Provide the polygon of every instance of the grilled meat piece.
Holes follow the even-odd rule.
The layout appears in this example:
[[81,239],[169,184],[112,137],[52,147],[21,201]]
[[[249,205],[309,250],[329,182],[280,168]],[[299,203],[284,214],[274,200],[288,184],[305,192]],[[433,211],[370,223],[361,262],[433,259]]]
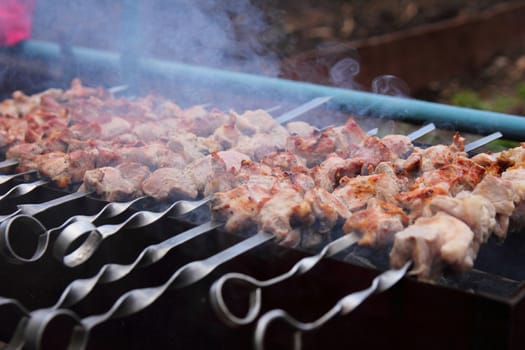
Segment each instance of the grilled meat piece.
[[261,163],[265,164],[273,168],[279,168],[285,171],[289,171],[298,170],[298,168],[306,169],[306,164],[305,160],[291,152],[287,151],[283,151],[281,152],[273,152],[268,154],[262,158]]
[[225,228],[230,232],[238,232],[241,230],[248,230],[258,226],[258,217],[260,210],[266,201],[270,199],[274,190],[277,185],[277,178],[270,176],[254,176],[244,183],[228,191],[215,193],[212,199],[210,206],[213,219],[220,222],[225,222]]
[[184,176],[183,170],[176,168],[171,168],[161,168],[156,170],[145,179],[142,184],[142,189],[145,194],[160,201],[164,201],[169,199],[186,198],[193,199],[197,198],[199,192],[193,180]]
[[474,242],[477,250],[481,244],[487,242],[496,225],[496,211],[494,206],[490,200],[480,195],[468,191],[464,191],[459,193],[456,197],[444,196],[443,195],[437,196],[430,201],[429,208],[433,213],[443,212],[455,217],[463,221],[470,227],[474,234]]
[[286,128],[288,131],[290,135],[296,135],[305,138],[313,136],[314,133],[318,132],[318,129],[306,122],[302,121],[293,121],[295,122],[290,122],[286,124]]
[[182,152],[174,152],[164,144],[158,143],[151,143],[146,145],[137,147],[131,147],[127,146],[116,149],[116,152],[122,162],[133,162],[140,163],[154,169],[165,167],[169,167],[182,169],[188,163],[187,156]]
[[510,181],[491,175],[486,175],[482,181],[475,188],[472,193],[481,196],[490,200],[494,207],[496,213],[495,217],[496,223],[494,227],[494,234],[500,238],[505,238],[508,230],[510,218],[514,211],[515,207],[513,200],[513,185]]
[[305,218],[305,224],[313,224],[315,227],[315,231],[321,233],[329,233],[337,224],[351,215],[351,213],[345,205],[334,195],[323,188],[319,187],[314,187],[305,193],[304,197],[304,201],[306,201],[310,207],[311,216],[309,219]]
[[[163,200],[178,198],[196,198],[200,193],[209,194],[217,191],[225,187],[231,189],[231,178],[226,174],[235,174],[241,167],[242,162],[249,159],[244,155],[232,150],[215,153],[209,156],[198,159],[192,162],[182,169],[169,167],[156,169],[143,183],[142,186],[144,193],[158,200],[165,201]],[[224,179],[228,179],[225,184]]]
[[281,243],[288,246],[296,246],[300,241],[300,229],[293,222],[303,222],[305,218],[309,216],[310,207],[303,204],[303,195],[299,192],[291,188],[289,189],[282,189],[272,194],[271,198],[264,202],[258,216],[258,223],[261,230],[274,234]]
[[86,171],[84,175],[83,189],[87,191],[93,191],[103,198],[108,201],[122,201],[131,199],[142,195],[141,184],[144,179],[150,174],[149,170],[146,166],[136,163],[127,162],[129,163],[123,163],[116,167],[104,167]]
[[438,212],[434,216],[417,218],[416,222],[395,235],[394,244],[390,254],[390,263],[393,268],[400,268],[408,261],[413,261],[413,268],[409,273],[424,279],[431,279],[439,276],[445,267],[450,267],[458,271],[464,271],[472,267],[477,254],[477,248],[474,242],[474,233],[464,222],[452,216],[442,212]]
[[340,186],[333,191],[333,195],[339,199],[351,212],[355,211],[364,207],[369,199],[374,197],[382,200],[389,201],[393,199],[399,192],[399,186],[395,180],[390,176],[386,174],[373,174],[375,175],[362,176],[358,176],[354,178],[344,177],[340,180]]
[[362,245],[379,246],[384,245],[391,242],[395,233],[399,232],[408,224],[409,220],[407,216],[401,208],[389,203],[375,198],[372,198],[368,200],[366,209],[355,212],[347,218],[343,226],[344,233],[357,233],[361,234],[361,238],[358,243]]
[[392,135],[387,135],[380,139],[382,142],[396,157],[404,159],[412,153],[414,149],[412,142],[406,135],[402,135],[390,134]]
[[340,181],[344,176],[349,177],[353,177],[360,174],[363,163],[361,160],[345,159],[339,156],[335,153],[331,153],[319,166],[314,167],[312,172],[313,172],[316,185],[321,187],[330,192],[331,192],[338,186]]

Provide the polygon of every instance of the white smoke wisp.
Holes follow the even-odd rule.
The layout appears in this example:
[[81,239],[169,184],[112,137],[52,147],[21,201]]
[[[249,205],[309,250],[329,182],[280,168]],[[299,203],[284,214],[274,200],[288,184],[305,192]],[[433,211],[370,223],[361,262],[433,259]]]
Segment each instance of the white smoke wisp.
[[408,86],[406,82],[399,78],[395,76],[391,75],[383,75],[375,78],[372,82],[371,87],[373,92],[379,94],[400,97],[410,97],[410,91]]
[[355,89],[359,87],[357,83],[355,82],[355,78],[358,74],[360,70],[360,66],[358,60],[350,57],[346,57],[336,63],[330,70],[330,81],[335,85],[342,88]]
[[168,1],[155,1],[157,8],[152,4],[150,20],[145,16],[143,26],[145,31],[143,49],[145,53],[168,51],[173,53],[172,59],[184,62],[227,69],[259,73],[276,77],[280,68],[276,53],[272,48],[274,37],[269,38],[269,34],[276,22],[276,18],[268,18],[267,14],[249,0],[226,0],[222,1],[202,0],[189,1],[182,0]]

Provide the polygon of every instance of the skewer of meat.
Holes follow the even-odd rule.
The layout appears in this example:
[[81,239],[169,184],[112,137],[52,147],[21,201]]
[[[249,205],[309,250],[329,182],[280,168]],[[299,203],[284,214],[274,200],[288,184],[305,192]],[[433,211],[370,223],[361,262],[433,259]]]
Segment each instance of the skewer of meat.
[[[450,264],[462,269],[471,267],[473,256],[469,256],[485,241],[492,232],[504,238],[508,224],[508,219],[514,210],[514,203],[521,204],[523,198],[515,194],[517,189],[521,188],[525,182],[525,176],[521,176],[521,160],[514,159],[516,167],[503,172],[501,179],[489,174],[478,184],[472,192],[466,191],[461,192],[454,197],[446,196],[437,196],[430,202],[429,207],[435,214],[429,217],[421,217],[412,225],[395,235],[396,240],[391,255],[395,260],[392,265],[395,269],[384,272],[376,277],[368,288],[348,295],[339,300],[328,312],[312,322],[301,322],[294,318],[284,310],[278,309],[271,310],[262,315],[257,324],[254,339],[255,348],[264,350],[264,341],[269,325],[276,320],[283,320],[294,329],[294,345],[299,348],[302,334],[319,328],[335,317],[348,314],[365,301],[370,295],[383,292],[395,285],[404,276],[408,273],[411,266],[415,267],[412,272],[419,275],[422,270],[428,278],[436,267],[433,261],[428,262],[428,255],[432,253],[431,245],[420,241],[416,244],[420,252],[409,254],[403,259],[399,259],[399,255],[407,248],[401,245],[406,243],[406,237],[418,237],[429,240],[441,250],[441,257]],[[243,319],[232,315],[226,319],[229,324],[242,324]],[[522,150],[518,148],[509,153],[523,154]],[[225,304],[219,306],[220,313],[224,313]],[[514,185],[509,179],[515,180]]]
[[[405,227],[408,223],[408,217],[400,208],[376,198],[372,197],[368,199],[367,208],[348,216],[344,226],[344,231],[349,233],[327,244],[317,255],[305,258],[299,261],[288,271],[280,275],[264,281],[258,280],[248,275],[239,273],[229,273],[214,282],[210,290],[210,297],[211,303],[218,316],[227,323],[234,326],[246,325],[254,321],[257,317],[261,308],[262,302],[261,292],[263,288],[269,287],[282,282],[292,277],[306,273],[324,258],[332,256],[357,243],[374,246],[384,245],[392,240],[391,236]],[[223,294],[223,288],[228,283],[234,283],[250,287],[250,302],[245,317],[236,316],[229,308]],[[425,134],[416,132],[412,136],[420,137]],[[324,189],[316,189],[320,192],[329,195]],[[422,128],[428,132],[432,128]],[[324,213],[329,208],[324,207]],[[330,231],[334,225],[329,225]]]

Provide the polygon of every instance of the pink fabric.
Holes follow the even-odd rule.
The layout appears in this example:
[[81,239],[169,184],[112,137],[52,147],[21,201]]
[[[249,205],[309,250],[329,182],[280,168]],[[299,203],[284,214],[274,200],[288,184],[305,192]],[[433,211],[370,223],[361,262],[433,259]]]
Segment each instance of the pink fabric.
[[36,0],[0,0],[0,46],[8,46],[13,45],[23,40],[27,39],[31,36],[32,22],[32,15],[36,4]]

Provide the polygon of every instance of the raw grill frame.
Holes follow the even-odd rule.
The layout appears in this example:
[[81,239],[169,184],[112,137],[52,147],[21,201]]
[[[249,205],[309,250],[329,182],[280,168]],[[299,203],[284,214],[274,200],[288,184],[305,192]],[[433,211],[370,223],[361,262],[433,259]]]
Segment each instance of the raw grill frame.
[[[379,347],[396,345],[408,348],[466,348],[479,349],[492,348],[521,349],[525,344],[525,334],[520,331],[525,325],[525,290],[506,298],[405,279],[392,290],[374,297],[349,316],[338,320],[310,336],[305,336],[303,348],[359,346]],[[353,111],[400,120],[429,121],[464,131],[472,130],[486,133],[499,130],[508,138],[518,138],[525,134],[525,118],[503,114],[478,111],[430,103],[245,74],[152,59],[141,59],[136,63],[143,79],[154,79],[158,82],[171,85],[183,84],[202,89],[228,88],[230,92],[246,95],[253,94],[269,101],[276,95],[289,102],[300,103],[319,96],[333,96],[327,109]],[[226,348],[251,344],[252,328],[231,329],[224,326],[214,316],[204,299],[212,282],[228,271],[242,271],[263,278],[281,273],[306,253],[269,244],[259,251],[249,253],[220,268],[204,281],[185,290],[169,293],[147,310],[120,321],[112,322],[93,335],[92,348],[139,348],[147,346],[179,346],[183,348],[206,348],[220,341]],[[308,318],[315,318],[348,292],[366,287],[379,272],[341,261],[328,259],[309,275],[269,291],[265,299],[271,305],[283,305],[286,309]],[[116,73],[120,68],[119,54],[84,48],[72,48],[77,75],[82,79],[91,71]],[[45,305],[61,291],[66,281],[96,273],[100,263],[94,263],[71,271],[51,261],[41,269],[55,268],[59,273],[48,281],[49,285],[41,296],[33,296],[32,303]],[[240,240],[239,236],[214,232],[186,249],[180,249],[184,258],[171,258],[179,261],[174,266],[212,254]],[[60,46],[53,43],[27,41],[19,49],[20,56],[49,64],[51,68],[63,63]],[[135,285],[169,274],[172,268],[168,263],[153,268],[152,277],[142,272],[129,283]],[[28,267],[6,268],[0,275],[3,280],[13,281],[21,271],[33,276],[39,271],[30,271]],[[0,316],[0,340],[6,340],[12,325],[9,321],[14,315]],[[277,345],[289,344],[290,334],[278,329],[271,341]],[[80,306],[78,310],[102,310],[106,308],[93,300]],[[29,281],[16,281],[15,286],[30,288],[41,287]],[[163,228],[183,225],[172,220],[163,223]],[[172,330],[188,324],[195,326],[195,330]],[[108,287],[100,291],[116,296],[119,292]],[[206,253],[197,249],[197,243],[209,245]],[[0,296],[3,290],[17,296],[14,287],[0,289]],[[83,199],[88,207],[95,205],[93,199]],[[410,330],[416,323],[419,327],[414,335]],[[353,277],[342,281],[337,277],[343,275]],[[310,304],[305,308],[303,303],[309,300]],[[119,258],[126,261],[126,253]],[[174,233],[167,231],[157,236]],[[354,330],[344,339],[349,329]],[[377,329],[381,336],[375,337]]]

